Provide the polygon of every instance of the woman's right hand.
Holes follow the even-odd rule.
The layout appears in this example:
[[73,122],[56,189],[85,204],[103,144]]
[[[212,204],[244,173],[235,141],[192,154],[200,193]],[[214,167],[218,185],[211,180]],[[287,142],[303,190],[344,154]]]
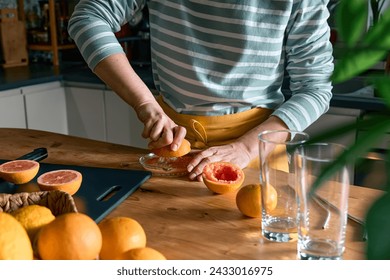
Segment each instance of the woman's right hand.
[[134,109],[139,119],[144,125],[144,129],[142,135],[145,139],[150,139],[149,148],[159,148],[170,144],[173,151],[177,149],[186,135],[186,128],[178,126],[166,115],[150,90],[135,72],[124,53],[118,53],[110,56],[101,61],[95,68],[94,72],[108,85],[128,104]]
[[186,134],[186,130],[183,126],[179,126],[170,119],[165,113],[157,102],[153,101],[145,103],[139,105],[134,108],[140,121],[144,124],[144,129],[142,135],[142,137],[151,139],[148,145],[149,149],[155,148],[159,148],[164,146],[171,145],[172,150],[176,151],[180,145]]

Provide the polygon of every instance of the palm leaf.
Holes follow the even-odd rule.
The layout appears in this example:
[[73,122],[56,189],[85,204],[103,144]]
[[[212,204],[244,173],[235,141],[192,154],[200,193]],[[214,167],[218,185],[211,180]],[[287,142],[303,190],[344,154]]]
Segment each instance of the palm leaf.
[[[346,41],[347,46],[336,63],[332,79],[333,83],[339,83],[352,78],[362,73],[383,59],[388,53],[390,49],[390,38],[389,34],[390,18],[390,9],[389,9],[383,13],[379,21],[365,33],[361,41],[358,41],[356,38],[360,37],[362,30],[361,22],[363,17],[363,11],[357,11],[358,7],[366,11],[366,8],[361,8],[361,1],[342,0],[336,14],[337,16],[343,18],[336,22],[340,34]],[[356,24],[353,15],[357,16],[358,24]],[[365,4],[367,7],[367,2],[364,0]]]
[[386,103],[388,108],[390,108],[390,78],[386,76],[380,76],[378,77],[371,77],[370,79],[380,96],[382,97],[384,102]]
[[341,59],[335,64],[335,68],[331,78],[334,83],[339,83],[350,79],[362,73],[374,65],[385,57],[388,52],[387,50],[366,48],[356,48],[345,53]]
[[368,6],[366,0],[342,0],[338,5],[335,18],[338,29],[338,33],[348,47],[352,47],[359,40],[366,29],[367,20],[368,12]]
[[376,201],[374,203],[369,210],[366,217],[366,227],[368,240],[367,243],[366,255],[369,260],[390,260],[390,241],[389,237],[390,229],[390,215],[387,214],[390,213],[390,193],[387,193],[382,196]]

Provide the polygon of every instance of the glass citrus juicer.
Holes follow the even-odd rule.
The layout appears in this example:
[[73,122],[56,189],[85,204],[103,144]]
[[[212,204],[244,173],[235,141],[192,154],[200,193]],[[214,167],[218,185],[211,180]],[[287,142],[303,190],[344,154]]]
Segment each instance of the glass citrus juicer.
[[151,150],[152,152],[146,155],[140,157],[139,162],[146,170],[151,171],[154,175],[161,176],[173,176],[177,177],[181,176],[188,175],[187,166],[192,159],[194,154],[191,150],[190,143],[184,138],[181,145],[176,151],[172,151],[169,146]]

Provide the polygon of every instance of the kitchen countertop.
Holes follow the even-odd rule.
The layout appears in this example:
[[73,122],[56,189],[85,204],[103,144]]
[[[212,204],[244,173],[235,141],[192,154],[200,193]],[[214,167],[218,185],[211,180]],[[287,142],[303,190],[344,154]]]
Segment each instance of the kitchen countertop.
[[[0,69],[0,91],[26,86],[55,81],[74,82],[105,86],[105,84],[90,70],[85,63],[81,62],[65,64],[59,67],[55,67],[49,64],[32,64],[27,66],[23,66],[4,69]],[[349,82],[352,86],[361,85],[363,90],[356,90],[356,92],[350,92],[345,89],[344,85],[336,85],[334,88],[334,94],[330,105],[336,107],[358,109],[370,111],[380,111],[386,108],[385,104],[380,98],[373,96],[373,91],[363,85],[363,83],[360,78],[357,82],[353,81]],[[151,66],[146,64],[142,65],[133,65],[135,70],[148,87],[154,89]],[[284,90],[285,98],[289,98],[290,94],[288,90]]]
[[[112,211],[107,217],[122,216],[127,216],[137,220],[143,227],[146,233],[148,246],[152,247],[160,251],[170,260],[185,259],[213,260],[226,259],[259,260],[266,259],[277,260],[296,259],[296,242],[284,243],[276,243],[263,239],[261,235],[259,218],[246,218],[238,210],[235,203],[235,192],[217,196],[210,192],[202,182],[189,181],[186,176],[176,178],[152,176],[137,190]],[[39,147],[45,147],[48,151],[48,157],[41,161],[47,163],[138,170],[143,168],[138,162],[139,157],[149,151],[136,148],[48,132],[34,130],[7,128],[0,128],[0,145],[8,149],[0,149],[0,159],[11,160],[19,157]],[[363,219],[368,208],[375,199],[384,192],[378,190],[361,187],[351,186],[349,201],[349,213]],[[362,239],[362,226],[348,220],[344,259],[365,259],[365,243]],[[257,183],[258,170],[248,168],[244,170],[246,176],[244,184]]]

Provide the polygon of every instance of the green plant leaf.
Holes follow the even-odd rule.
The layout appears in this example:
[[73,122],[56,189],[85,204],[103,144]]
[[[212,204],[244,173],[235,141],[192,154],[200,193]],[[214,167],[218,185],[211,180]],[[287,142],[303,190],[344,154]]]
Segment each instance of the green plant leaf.
[[[373,146],[390,127],[390,119],[388,115],[377,115],[372,117],[370,120],[371,123],[375,123],[368,129],[368,133],[356,140],[354,144],[338,156],[336,160],[325,168],[318,177],[313,184],[311,192],[312,194],[319,188],[321,184],[329,178],[336,172],[342,168],[345,164],[349,164],[353,163],[358,159],[362,158]],[[361,123],[357,123],[358,128]],[[307,144],[310,144],[310,140]]]
[[390,147],[388,147],[388,150],[386,158],[385,166],[385,170],[387,170],[387,179],[386,183],[385,188],[387,192],[390,192],[390,177],[389,173],[390,169]]
[[372,83],[378,92],[379,94],[390,109],[390,77],[388,76],[379,76],[377,77],[370,77],[369,79]]
[[348,47],[352,47],[361,37],[366,30],[367,26],[368,5],[366,0],[341,0],[337,7],[335,20],[337,25],[338,33],[342,39]]
[[389,236],[390,230],[390,215],[387,214],[390,213],[390,193],[386,193],[376,201],[375,201],[368,211],[366,217],[366,227],[368,239],[367,242],[366,255],[369,260],[390,260],[390,240]]
[[362,41],[362,45],[368,47],[375,49],[390,50],[390,38],[389,34],[390,26],[390,9],[387,9],[381,16],[379,21],[369,29],[367,33],[364,37]]
[[376,64],[376,63],[384,58],[387,54],[387,50],[378,50],[363,48],[361,48],[345,53],[344,56],[335,64],[335,68],[333,73],[331,79],[334,83],[339,83],[350,79],[360,74]]

